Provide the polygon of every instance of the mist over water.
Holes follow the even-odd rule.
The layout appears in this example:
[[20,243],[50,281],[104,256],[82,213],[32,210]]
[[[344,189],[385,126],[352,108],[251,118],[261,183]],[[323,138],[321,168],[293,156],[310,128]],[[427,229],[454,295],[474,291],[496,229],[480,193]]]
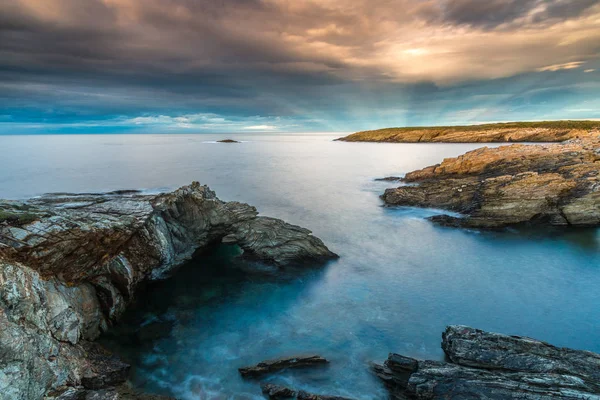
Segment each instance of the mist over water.
[[[269,379],[313,392],[367,399],[386,399],[382,386],[368,371],[368,362],[383,360],[391,351],[415,357],[442,359],[441,333],[447,324],[464,324],[491,331],[530,336],[558,345],[600,352],[597,334],[600,330],[600,235],[598,231],[531,230],[483,232],[436,227],[424,219],[436,211],[410,208],[384,208],[378,196],[394,183],[373,181],[380,177],[403,174],[476,148],[481,144],[382,144],[332,142],[333,135],[272,135],[232,135],[240,144],[213,143],[224,136],[191,135],[0,136],[0,198],[22,198],[55,191],[88,192],[141,188],[150,191],[169,190],[196,180],[211,187],[221,199],[244,201],[257,207],[261,214],[276,217],[309,228],[342,258],[321,268],[282,276],[249,276],[238,271],[234,248],[218,248],[212,255],[189,262],[170,280],[150,285],[126,320],[104,340],[134,364],[133,381],[144,389],[188,399],[262,399],[257,382],[242,381],[236,368],[275,357],[315,352],[333,361],[325,370],[286,372]],[[141,338],[139,331],[158,321],[157,328]]]

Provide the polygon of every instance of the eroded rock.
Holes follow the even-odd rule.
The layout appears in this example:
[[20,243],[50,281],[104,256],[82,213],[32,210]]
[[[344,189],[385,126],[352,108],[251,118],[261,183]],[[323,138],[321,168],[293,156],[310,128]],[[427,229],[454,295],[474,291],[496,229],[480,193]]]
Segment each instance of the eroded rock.
[[278,400],[291,400],[295,399],[302,400],[352,400],[344,397],[324,395],[309,393],[301,390],[299,391],[294,389],[279,385],[268,383],[263,383],[261,386],[262,391],[269,399]]
[[446,216],[432,217],[435,222],[452,226],[491,228],[522,224],[569,226],[600,226],[600,139],[574,140],[559,144],[535,145],[514,145],[495,148],[480,148],[455,158],[445,159],[441,164],[408,173],[402,181],[412,184],[386,190],[382,197],[386,204],[395,205],[440,208],[464,214],[464,218]]
[[112,364],[112,355],[91,352],[86,343],[95,339],[120,317],[135,295],[138,285],[144,281],[166,278],[198,251],[221,241],[237,244],[254,259],[282,268],[290,264],[309,261],[317,263],[337,256],[307,230],[272,218],[258,217],[255,208],[243,203],[222,201],[207,187],[196,182],[170,193],[148,196],[136,191],[81,194],[58,193],[24,201],[0,201],[0,212],[11,217],[0,220],[0,391],[5,399],[39,399],[54,388],[86,386],[86,391],[109,389],[124,379],[128,366]]
[[443,335],[442,347],[452,362],[421,361],[391,353],[383,365],[374,365],[374,371],[385,383],[389,389],[391,398],[398,399],[540,399],[585,399],[596,400],[600,399],[600,355],[589,352],[555,347],[547,343],[524,337],[510,336],[487,332],[463,326],[448,326]]

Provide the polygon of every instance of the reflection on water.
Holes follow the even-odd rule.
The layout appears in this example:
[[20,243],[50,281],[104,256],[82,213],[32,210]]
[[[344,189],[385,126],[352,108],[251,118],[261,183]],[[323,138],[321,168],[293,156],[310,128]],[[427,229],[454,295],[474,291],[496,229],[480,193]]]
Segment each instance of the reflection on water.
[[445,324],[465,324],[489,330],[532,336],[562,346],[599,351],[600,259],[598,231],[531,230],[483,232],[436,227],[425,219],[435,212],[428,210],[383,207],[378,196],[394,183],[373,180],[380,177],[397,176],[478,147],[470,144],[392,144],[331,142],[332,135],[230,135],[247,142],[234,145],[207,143],[224,137],[205,135],[96,136],[0,137],[0,197],[19,198],[51,191],[92,191],[137,188],[153,190],[176,187],[197,180],[210,185],[222,199],[243,201],[256,205],[261,212],[309,228],[342,258],[321,269],[277,279],[263,276],[248,277],[236,271],[236,262],[227,250],[186,266],[173,279],[151,287],[127,325],[123,325],[111,339],[136,365],[134,381],[143,388],[186,398],[261,398],[258,384],[241,381],[236,368],[268,358],[308,352],[317,353],[333,360],[328,371],[285,373],[271,379],[307,390],[370,399],[386,398],[380,384],[367,372],[368,361],[384,359],[391,350],[415,357],[441,359],[440,337]]

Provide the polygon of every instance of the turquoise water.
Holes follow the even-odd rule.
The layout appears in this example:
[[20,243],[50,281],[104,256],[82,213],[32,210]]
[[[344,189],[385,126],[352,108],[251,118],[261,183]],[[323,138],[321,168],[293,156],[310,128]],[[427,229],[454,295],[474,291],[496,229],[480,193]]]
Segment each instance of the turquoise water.
[[[441,359],[440,336],[446,324],[465,324],[492,331],[531,336],[559,345],[600,352],[600,317],[600,233],[596,230],[577,231],[535,230],[480,232],[437,227],[424,219],[435,211],[410,208],[384,208],[378,197],[390,183],[373,181],[379,177],[402,174],[480,146],[464,144],[377,144],[332,142],[333,135],[233,135],[244,144],[209,143],[223,137],[203,135],[97,135],[93,136],[0,136],[0,197],[23,198],[51,191],[93,191],[138,188],[153,191],[171,189],[196,179],[211,186],[223,200],[241,200],[255,205],[262,214],[277,217],[309,228],[342,258],[319,269],[279,277],[242,275],[236,268],[235,249],[223,248],[182,268],[173,279],[150,286],[128,321],[105,339],[135,364],[133,382],[150,391],[173,394],[184,399],[261,399],[257,383],[240,380],[236,368],[268,358],[306,353],[318,353],[333,361],[327,370],[288,372],[270,379],[306,390],[365,399],[385,399],[385,390],[368,372],[368,362],[383,359],[392,351],[419,358]],[[161,320],[159,333],[140,337],[139,328]]]

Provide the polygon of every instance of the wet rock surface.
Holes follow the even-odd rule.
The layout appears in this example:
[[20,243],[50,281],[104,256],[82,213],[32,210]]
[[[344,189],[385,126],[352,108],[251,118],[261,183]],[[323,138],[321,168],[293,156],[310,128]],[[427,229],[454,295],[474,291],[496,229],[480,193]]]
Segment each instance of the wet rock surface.
[[294,389],[279,385],[267,383],[262,383],[261,387],[263,394],[268,398],[274,400],[286,400],[290,399],[307,400],[352,400],[348,398],[336,396],[322,395],[310,393],[301,390],[299,391]]
[[[143,282],[167,277],[200,250],[221,242],[238,245],[252,258],[279,268],[308,261],[318,263],[337,256],[307,230],[273,218],[258,217],[254,207],[238,202],[223,202],[207,187],[196,182],[170,193],[147,196],[137,191],[79,194],[58,193],[23,201],[0,201],[0,269],[0,391],[6,399],[39,399],[52,390],[66,386],[95,390],[110,389],[125,379],[128,366],[89,346],[89,342],[96,339],[121,316],[134,297],[138,286]],[[142,335],[166,335],[169,327],[157,325],[148,328]],[[275,233],[268,233],[270,225]]]
[[387,385],[392,399],[576,399],[600,399],[600,355],[589,352],[556,347],[544,342],[525,337],[505,335],[483,331],[464,326],[449,326],[443,334],[442,347],[451,362],[423,361],[391,353],[383,365],[374,365],[374,371]]
[[239,368],[239,371],[242,376],[248,378],[254,378],[259,377],[286,369],[295,368],[320,367],[328,364],[329,360],[317,355],[313,355],[309,356],[302,356],[263,361],[253,366]]
[[583,140],[573,140],[558,144],[536,145],[514,145],[491,148],[484,147],[454,158],[446,159],[440,164],[406,174],[403,180],[408,185],[386,190],[382,197],[387,205],[394,205],[439,208],[464,214],[464,218],[445,216],[431,217],[434,221],[444,225],[483,228],[494,228],[521,224],[571,226],[600,226],[600,138]]

